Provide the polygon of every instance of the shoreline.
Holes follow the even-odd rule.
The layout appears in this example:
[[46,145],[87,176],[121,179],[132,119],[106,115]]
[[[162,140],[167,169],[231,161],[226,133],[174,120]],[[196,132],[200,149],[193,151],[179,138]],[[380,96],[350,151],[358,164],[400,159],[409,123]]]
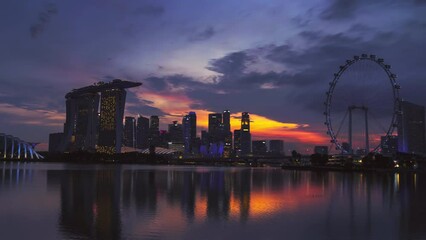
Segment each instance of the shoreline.
[[254,163],[249,161],[245,161],[241,159],[236,160],[234,159],[212,159],[201,161],[197,161],[197,159],[167,159],[123,160],[73,160],[71,161],[54,159],[48,160],[34,160],[28,159],[24,160],[20,159],[3,159],[2,162],[15,163],[52,163],[75,164],[86,164],[90,165],[95,164],[115,165],[128,164],[140,165],[165,166],[169,165],[180,166],[201,166],[224,167],[244,167],[263,168],[267,167],[280,169],[284,170],[322,172],[366,173],[419,173],[426,172],[424,169],[394,168],[366,168],[358,167],[352,168],[332,166],[311,166],[289,165],[283,165],[277,162],[273,163]]

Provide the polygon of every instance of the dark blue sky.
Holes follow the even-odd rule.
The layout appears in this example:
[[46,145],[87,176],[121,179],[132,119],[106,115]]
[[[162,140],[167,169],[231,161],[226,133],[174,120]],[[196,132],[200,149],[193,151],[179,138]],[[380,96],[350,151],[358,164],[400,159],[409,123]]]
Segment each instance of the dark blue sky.
[[[79,0],[72,1],[4,0],[0,3],[0,51],[2,55],[0,62],[0,117],[1,131],[29,141],[47,142],[49,133],[61,131],[64,120],[65,104],[64,95],[72,89],[115,78],[139,81],[145,85],[128,93],[127,115],[141,114],[147,116],[154,114],[163,116],[163,126],[190,110],[198,111],[201,121],[206,113],[228,109],[237,114],[245,110],[254,115],[253,125],[258,125],[254,138],[280,138],[300,148],[307,148],[326,139],[323,116],[323,103],[328,85],[337,69],[347,58],[364,53],[374,53],[392,65],[393,72],[398,74],[403,98],[422,105],[426,104],[424,93],[426,76],[426,17],[426,1],[419,0],[397,1],[340,0],[332,1],[317,0],[307,1],[242,1],[238,0],[214,1],[185,0],[173,1]],[[263,123],[271,128],[261,129]]]

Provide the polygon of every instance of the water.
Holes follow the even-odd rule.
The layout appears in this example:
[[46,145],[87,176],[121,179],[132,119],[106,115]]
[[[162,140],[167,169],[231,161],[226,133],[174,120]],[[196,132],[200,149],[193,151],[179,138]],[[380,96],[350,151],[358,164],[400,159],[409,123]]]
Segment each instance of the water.
[[420,173],[380,174],[292,171],[270,168],[238,168],[124,165],[89,165],[0,162],[0,239],[211,239],[426,239],[426,175]]

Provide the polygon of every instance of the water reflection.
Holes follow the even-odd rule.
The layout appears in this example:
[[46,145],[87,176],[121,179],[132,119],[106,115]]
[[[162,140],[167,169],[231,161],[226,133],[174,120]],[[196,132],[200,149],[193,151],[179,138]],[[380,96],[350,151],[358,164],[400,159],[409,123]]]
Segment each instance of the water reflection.
[[[57,223],[46,227],[55,228],[65,239],[122,239],[141,238],[158,239],[187,238],[220,239],[226,238],[247,239],[267,239],[287,237],[291,238],[348,239],[373,239],[382,238],[399,239],[426,238],[426,205],[426,179],[424,174],[416,173],[344,173],[285,171],[278,169],[271,169],[184,167],[108,166],[89,166],[76,167],[76,165],[35,165],[2,163],[0,171],[0,203],[11,199],[9,192],[19,192],[26,191],[24,187],[45,178],[47,192],[58,195]],[[24,211],[15,214],[25,215]],[[0,229],[3,233],[9,229]]]

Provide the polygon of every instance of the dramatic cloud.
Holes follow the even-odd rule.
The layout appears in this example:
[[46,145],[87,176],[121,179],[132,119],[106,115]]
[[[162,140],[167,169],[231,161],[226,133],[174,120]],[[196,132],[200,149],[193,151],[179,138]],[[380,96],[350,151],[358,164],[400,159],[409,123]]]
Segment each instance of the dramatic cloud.
[[[162,129],[173,120],[180,120],[187,111],[195,110],[199,116],[200,129],[206,127],[208,113],[229,110],[236,114],[247,110],[254,117],[253,129],[268,125],[268,129],[254,130],[254,138],[279,138],[309,145],[326,142],[323,114],[325,95],[334,74],[346,60],[362,53],[373,54],[384,58],[398,76],[402,98],[425,106],[426,100],[421,91],[426,85],[424,42],[426,38],[425,4],[419,0],[399,1],[390,0],[370,1],[325,1],[284,2],[275,0],[260,4],[235,0],[213,2],[183,1],[82,1],[59,1],[46,5],[43,1],[35,0],[22,3],[7,0],[0,9],[2,36],[0,40],[0,50],[5,57],[0,60],[1,69],[0,110],[5,114],[1,121],[15,135],[30,140],[47,142],[48,132],[62,131],[61,121],[52,120],[53,114],[61,115],[65,110],[65,94],[72,89],[115,78],[144,82],[142,87],[128,90],[126,114],[159,115],[162,119]],[[388,107],[384,100],[392,90],[388,83],[354,81],[349,78],[342,78],[334,94],[333,109],[338,117],[343,114],[349,103],[362,104],[368,101],[371,109],[380,109],[375,112],[380,122]],[[31,113],[41,109],[48,111],[51,115]],[[48,39],[40,35],[45,29],[51,32]],[[297,128],[286,128],[279,124],[296,124]],[[27,37],[29,24],[33,23],[30,28],[32,39]],[[34,131],[30,123],[37,124]],[[18,128],[15,123],[25,123]],[[357,71],[352,67],[348,73]]]
[[45,28],[50,21],[52,16],[56,14],[57,14],[58,11],[56,5],[52,3],[50,3],[46,5],[44,10],[43,11],[39,13],[38,20],[37,22],[30,27],[30,33],[33,39],[34,38],[35,38],[44,31]]

